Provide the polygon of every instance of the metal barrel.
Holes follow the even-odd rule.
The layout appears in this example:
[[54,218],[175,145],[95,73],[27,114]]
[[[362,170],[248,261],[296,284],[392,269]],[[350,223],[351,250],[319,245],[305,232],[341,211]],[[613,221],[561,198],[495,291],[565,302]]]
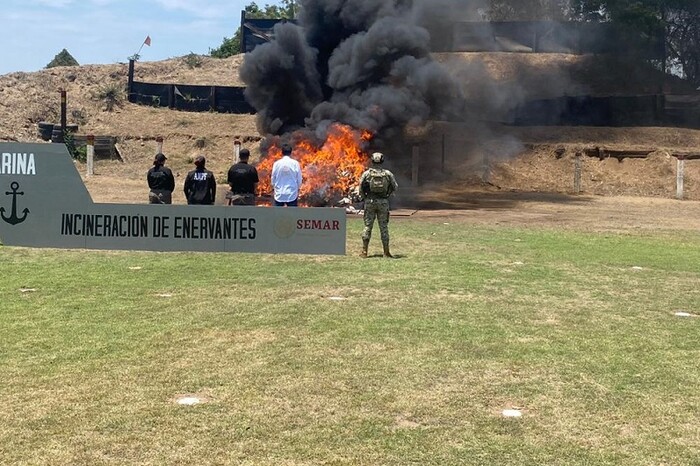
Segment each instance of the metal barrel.
[[51,142],[56,143],[63,143],[65,142],[64,138],[64,134],[62,129],[60,125],[55,125],[53,128],[51,138]]
[[38,135],[43,141],[48,141],[52,139],[52,132],[54,127],[54,123],[42,122],[37,123],[38,131]]

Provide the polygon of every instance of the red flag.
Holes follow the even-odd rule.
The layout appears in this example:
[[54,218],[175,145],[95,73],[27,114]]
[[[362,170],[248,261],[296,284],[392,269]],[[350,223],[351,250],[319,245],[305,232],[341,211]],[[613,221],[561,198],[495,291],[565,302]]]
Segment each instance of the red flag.
[[144,43],[145,45],[150,46],[151,44],[151,40],[150,35],[148,35],[145,40]]

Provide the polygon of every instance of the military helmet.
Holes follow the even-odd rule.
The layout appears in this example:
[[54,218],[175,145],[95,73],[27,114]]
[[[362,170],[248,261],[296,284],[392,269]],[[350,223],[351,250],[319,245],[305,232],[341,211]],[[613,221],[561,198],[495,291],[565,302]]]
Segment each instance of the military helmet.
[[379,152],[375,152],[371,155],[371,159],[373,163],[379,164],[383,163],[384,159],[384,157],[383,153]]

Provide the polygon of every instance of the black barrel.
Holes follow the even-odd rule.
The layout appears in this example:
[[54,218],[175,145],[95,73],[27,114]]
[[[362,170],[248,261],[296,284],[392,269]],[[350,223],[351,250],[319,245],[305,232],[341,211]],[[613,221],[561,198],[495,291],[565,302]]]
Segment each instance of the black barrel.
[[70,132],[70,133],[74,134],[78,132],[79,126],[78,124],[67,124],[66,127],[66,132]]
[[52,131],[51,140],[54,143],[63,143],[65,142],[64,138],[64,134],[62,129],[60,125],[55,125]]

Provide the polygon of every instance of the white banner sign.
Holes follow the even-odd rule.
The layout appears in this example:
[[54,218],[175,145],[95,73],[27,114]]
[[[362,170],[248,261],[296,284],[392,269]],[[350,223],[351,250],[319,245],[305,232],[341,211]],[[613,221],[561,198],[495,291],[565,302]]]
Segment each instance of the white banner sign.
[[203,251],[320,254],[345,254],[346,232],[346,215],[344,209],[328,208],[294,208],[234,206],[94,204],[63,144],[28,144],[0,143],[0,240],[7,246],[167,251]]

